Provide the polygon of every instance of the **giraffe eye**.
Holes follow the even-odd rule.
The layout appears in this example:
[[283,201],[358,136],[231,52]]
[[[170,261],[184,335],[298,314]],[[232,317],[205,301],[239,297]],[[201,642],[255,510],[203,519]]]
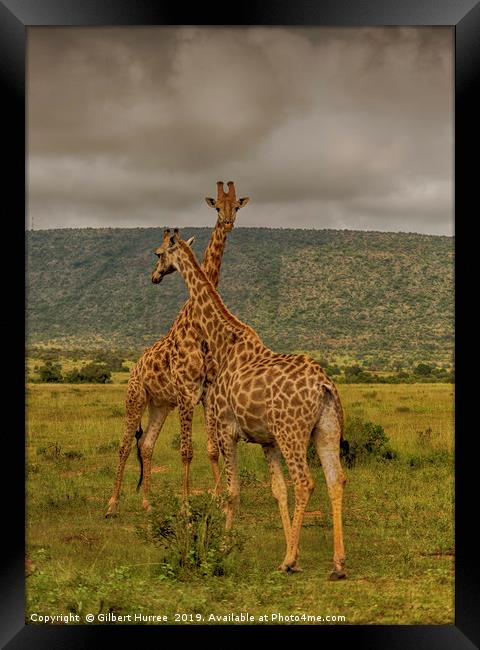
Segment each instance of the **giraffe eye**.
[[216,210],[218,214],[220,212],[220,208],[217,207]]

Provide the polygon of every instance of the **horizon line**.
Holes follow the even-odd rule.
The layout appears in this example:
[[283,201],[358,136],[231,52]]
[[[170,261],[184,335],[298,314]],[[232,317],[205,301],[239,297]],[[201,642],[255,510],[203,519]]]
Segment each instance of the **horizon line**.
[[[449,234],[427,233],[412,231],[394,230],[396,231],[380,230],[354,229],[350,228],[312,228],[276,226],[243,226],[239,225],[234,228],[232,232],[239,229],[259,230],[312,231],[316,232],[321,231],[348,232],[367,233],[390,234],[398,234],[413,235],[433,237],[443,237],[454,238],[455,234]],[[173,227],[168,225],[161,225],[157,226],[91,226],[75,227],[69,226],[63,227],[41,228],[26,228],[25,233],[57,231],[78,230],[157,230],[161,230],[168,227]],[[180,230],[191,229],[212,229],[216,226],[202,225],[192,226],[186,225],[180,228]]]

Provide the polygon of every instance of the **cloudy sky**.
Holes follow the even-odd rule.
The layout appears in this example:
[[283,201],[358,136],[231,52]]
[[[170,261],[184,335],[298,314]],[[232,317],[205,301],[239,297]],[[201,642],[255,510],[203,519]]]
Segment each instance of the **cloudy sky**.
[[452,28],[205,28],[201,27],[45,28],[29,27],[28,32],[28,228],[89,227],[212,226],[216,214],[204,204],[204,196],[215,196],[216,180],[235,180],[238,196],[250,196],[251,202],[239,215],[236,226],[257,226],[402,231],[452,235],[453,231],[453,35]]

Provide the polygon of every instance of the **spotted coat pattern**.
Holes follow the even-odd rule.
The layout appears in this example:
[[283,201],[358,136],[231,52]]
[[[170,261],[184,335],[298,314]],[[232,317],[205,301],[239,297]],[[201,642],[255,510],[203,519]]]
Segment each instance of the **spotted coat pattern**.
[[[125,417],[124,434],[119,453],[119,458],[113,492],[108,504],[107,517],[116,516],[125,465],[131,450],[133,440],[136,434],[139,458],[142,465],[143,487],[143,508],[150,510],[149,498],[152,456],[156,441],[168,414],[178,405],[181,430],[180,450],[183,466],[182,494],[187,495],[189,490],[189,469],[193,455],[192,436],[192,425],[194,406],[201,401],[205,405],[206,386],[212,381],[216,371],[215,364],[206,344],[194,322],[195,316],[192,303],[189,299],[185,304],[166,335],[146,350],[130,372],[125,405]],[[228,233],[233,228],[237,211],[249,202],[248,196],[237,200],[233,181],[228,182],[228,193],[224,193],[224,184],[220,180],[217,184],[217,200],[206,198],[207,204],[217,210],[218,218],[204,255],[203,266],[204,272],[215,287],[218,283],[222,258]],[[219,489],[218,446],[206,416],[207,423],[208,451],[217,493]],[[148,424],[144,432],[141,427],[142,414],[148,407]],[[168,241],[169,233],[165,230],[164,241]]]
[[[304,511],[314,486],[307,462],[308,441],[313,440],[323,468],[332,507],[334,547],[332,579],[343,578],[345,558],[342,527],[342,501],[345,478],[340,462],[340,446],[343,428],[343,412],[336,386],[318,364],[308,356],[277,354],[265,346],[256,332],[231,314],[198,263],[192,250],[178,237],[171,242],[154,272],[160,275],[168,269],[175,268],[182,274],[188,288],[192,308],[200,335],[204,337],[218,370],[215,380],[208,390],[207,403],[207,416],[213,427],[224,460],[229,498],[226,509],[226,527],[230,530],[239,499],[239,484],[236,457],[237,442],[242,439],[262,446],[270,471],[273,495],[278,502],[286,543],[286,554],[279,568],[284,571],[297,571],[299,539]],[[291,521],[287,499],[287,490],[280,462],[283,455],[295,489],[295,508]]]

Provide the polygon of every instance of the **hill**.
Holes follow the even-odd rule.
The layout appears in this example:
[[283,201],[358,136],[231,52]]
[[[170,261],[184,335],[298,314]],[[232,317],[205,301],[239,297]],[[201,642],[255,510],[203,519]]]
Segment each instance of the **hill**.
[[[418,360],[448,363],[452,362],[454,301],[453,272],[454,241],[450,237],[400,233],[320,230],[237,228],[229,236],[223,264],[219,291],[232,312],[257,330],[266,344],[278,351],[307,351],[320,353],[328,357],[347,357],[377,361],[381,365],[390,365],[395,361],[408,365]],[[140,349],[151,344],[166,332],[188,296],[180,274],[169,275],[158,287],[149,282],[155,260],[153,250],[161,241],[162,228],[33,230],[27,233],[27,332],[29,345],[47,343],[68,347]],[[211,232],[210,228],[183,228],[182,237],[195,236],[194,250],[200,259]]]

